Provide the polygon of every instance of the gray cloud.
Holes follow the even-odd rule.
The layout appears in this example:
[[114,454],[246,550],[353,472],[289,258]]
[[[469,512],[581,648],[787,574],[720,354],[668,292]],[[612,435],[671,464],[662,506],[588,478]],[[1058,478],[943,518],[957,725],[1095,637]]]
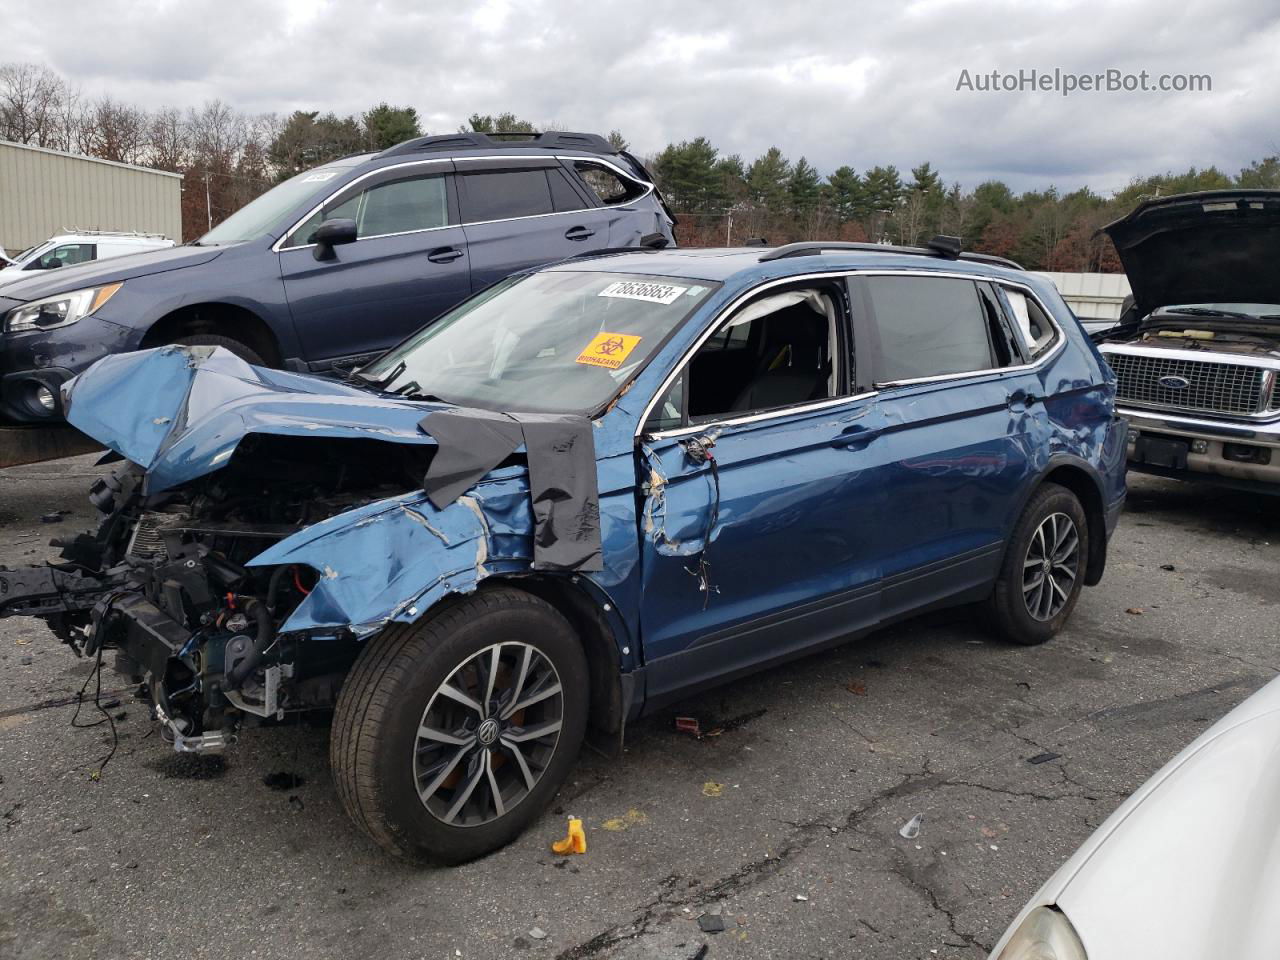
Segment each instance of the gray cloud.
[[[969,185],[997,176],[1022,189],[1039,186],[1120,188],[1134,175],[1215,164],[1230,172],[1280,148],[1274,122],[1280,97],[1280,14],[1249,2],[1174,5],[1145,0],[1119,5],[1066,2],[1024,3],[969,0],[779,3],[718,2],[570,3],[565,0],[492,0],[468,6],[392,0],[369,3],[285,0],[157,2],[101,1],[50,20],[28,5],[3,15],[8,41],[4,58],[45,62],[93,96],[104,93],[152,107],[218,98],[250,112],[314,109],[357,112],[380,100],[415,105],[432,131],[452,131],[469,113],[507,111],[566,128],[624,132],[639,152],[654,152],[670,141],[705,135],[723,151],[751,158],[776,143],[793,159],[803,154],[824,173],[845,162],[860,170],[881,162],[905,168],[927,159],[947,177]],[[960,71],[1055,69],[1080,73],[1106,71],[1210,74],[1210,93],[981,93],[955,90]]]

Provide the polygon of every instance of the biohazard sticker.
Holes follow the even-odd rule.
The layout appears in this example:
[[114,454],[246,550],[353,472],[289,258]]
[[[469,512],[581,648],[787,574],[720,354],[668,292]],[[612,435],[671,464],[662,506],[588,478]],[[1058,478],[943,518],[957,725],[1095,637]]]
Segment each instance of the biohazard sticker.
[[619,281],[609,285],[599,292],[598,296],[603,297],[639,300],[647,302],[669,305],[687,291],[688,287],[663,283],[644,281]]
[[597,335],[578,356],[574,362],[616,370],[620,368],[625,360],[638,344],[643,337],[633,335],[602,332]]

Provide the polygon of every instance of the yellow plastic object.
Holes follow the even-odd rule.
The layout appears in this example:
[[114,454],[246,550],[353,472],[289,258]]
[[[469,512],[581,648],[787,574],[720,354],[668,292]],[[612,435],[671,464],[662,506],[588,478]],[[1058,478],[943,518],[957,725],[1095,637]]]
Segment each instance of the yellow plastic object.
[[568,831],[565,839],[552,843],[552,851],[560,855],[585,854],[587,850],[586,836],[581,819],[571,816],[568,820]]

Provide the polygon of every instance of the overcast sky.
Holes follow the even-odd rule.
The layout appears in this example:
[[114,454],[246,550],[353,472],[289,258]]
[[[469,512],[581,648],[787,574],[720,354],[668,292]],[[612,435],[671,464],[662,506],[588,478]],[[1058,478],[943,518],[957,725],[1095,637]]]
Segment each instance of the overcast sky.
[[[189,105],[217,97],[250,112],[309,110],[357,112],[380,100],[415,106],[429,132],[452,132],[469,114],[507,111],[564,129],[623,132],[637,153],[650,154],[670,142],[705,134],[723,153],[740,153],[748,161],[774,143],[793,160],[803,154],[825,174],[844,162],[860,170],[884,162],[906,169],[924,160],[967,186],[997,176],[1020,190],[1047,185],[1115,190],[1136,175],[1215,164],[1230,172],[1280,148],[1280,8],[1257,2],[1192,3],[1149,0],[1124,4],[939,0],[900,3],[671,0],[434,3],[422,0],[359,3],[340,0],[109,0],[55,7],[23,0],[0,0],[5,48],[0,60],[43,61],[93,96],[103,93],[146,106]],[[1057,93],[956,91],[962,69],[976,74],[1034,69],[1090,74],[1112,68],[1131,73],[1210,74],[1211,93]]]

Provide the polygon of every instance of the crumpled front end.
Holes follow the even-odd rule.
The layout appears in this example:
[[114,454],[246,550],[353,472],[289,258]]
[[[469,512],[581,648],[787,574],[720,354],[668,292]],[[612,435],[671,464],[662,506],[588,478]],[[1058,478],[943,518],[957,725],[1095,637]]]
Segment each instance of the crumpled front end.
[[[335,489],[334,478],[355,468],[295,470],[293,481],[254,483],[257,473],[285,472],[285,459],[304,455],[296,441],[274,451],[260,442],[249,444],[263,470],[246,472],[239,462],[226,472],[161,494],[143,494],[145,472],[129,464],[95,486],[92,497],[105,515],[99,533],[64,542],[61,563],[0,573],[0,615],[42,616],[79,655],[93,658],[115,650],[117,670],[148,684],[160,718],[179,750],[219,750],[232,740],[243,716],[278,717],[293,711],[330,708],[364,640],[392,621],[410,622],[447,594],[468,593],[490,574],[529,569],[532,519],[523,470],[507,467],[446,507],[437,509],[421,491],[405,493],[370,484],[366,475],[349,490]],[[332,445],[310,443],[315,460]]]
[[117,669],[147,683],[166,732],[181,751],[217,751],[232,741],[245,715],[267,718],[334,705],[338,691],[365,640],[392,621],[411,622],[448,594],[470,593],[486,576],[530,571],[535,549],[535,523],[526,459],[515,453],[487,469],[464,493],[437,506],[423,488],[439,446],[417,426],[424,408],[310,377],[292,391],[293,378],[228,360],[217,351],[154,351],[128,359],[153,374],[150,416],[139,423],[137,385],[92,369],[71,393],[73,416],[98,439],[128,458],[90,492],[103,517],[98,530],[61,543],[62,557],[49,565],[0,572],[0,616],[41,616],[78,655],[96,658],[115,650]]

